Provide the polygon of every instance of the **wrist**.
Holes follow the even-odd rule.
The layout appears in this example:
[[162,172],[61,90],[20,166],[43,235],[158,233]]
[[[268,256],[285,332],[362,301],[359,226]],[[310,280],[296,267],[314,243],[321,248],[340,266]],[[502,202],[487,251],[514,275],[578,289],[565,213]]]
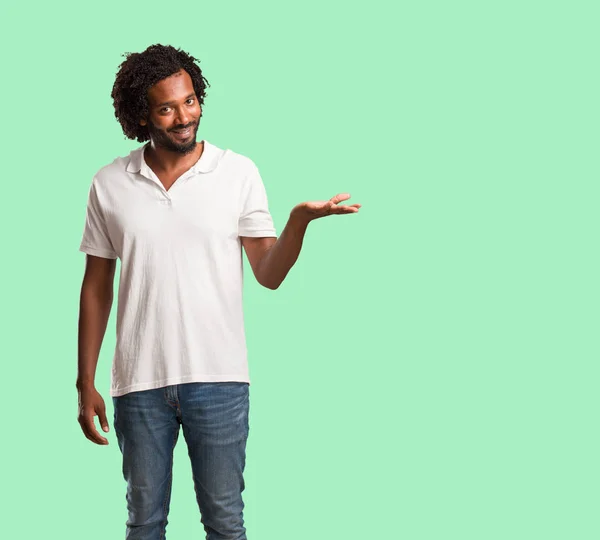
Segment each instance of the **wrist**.
[[79,378],[76,382],[76,388],[79,390],[85,390],[89,389],[94,388],[94,381],[92,380],[79,380]]
[[303,213],[301,211],[297,206],[290,213],[289,221],[295,228],[300,229],[306,229],[311,220],[311,219]]

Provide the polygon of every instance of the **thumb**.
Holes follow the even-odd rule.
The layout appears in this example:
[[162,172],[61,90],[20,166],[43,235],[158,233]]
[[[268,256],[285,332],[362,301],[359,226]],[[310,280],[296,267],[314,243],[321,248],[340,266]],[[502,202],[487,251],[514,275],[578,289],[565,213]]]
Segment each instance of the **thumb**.
[[100,408],[98,411],[98,415],[100,423],[101,426],[104,432],[108,432],[109,431],[109,427],[107,419],[106,414],[105,408]]

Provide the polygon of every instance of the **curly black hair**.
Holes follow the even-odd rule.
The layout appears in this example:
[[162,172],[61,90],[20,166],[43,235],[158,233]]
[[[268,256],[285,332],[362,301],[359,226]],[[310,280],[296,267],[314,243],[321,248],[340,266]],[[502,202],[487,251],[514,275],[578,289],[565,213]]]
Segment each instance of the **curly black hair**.
[[203,76],[197,59],[185,52],[169,45],[153,44],[141,53],[124,53],[125,60],[119,66],[111,94],[115,111],[115,116],[121,125],[126,138],[143,142],[150,139],[147,127],[139,124],[140,119],[147,118],[149,112],[148,89],[161,80],[166,78],[183,69],[190,75],[196,96],[200,105],[204,104],[208,82]]

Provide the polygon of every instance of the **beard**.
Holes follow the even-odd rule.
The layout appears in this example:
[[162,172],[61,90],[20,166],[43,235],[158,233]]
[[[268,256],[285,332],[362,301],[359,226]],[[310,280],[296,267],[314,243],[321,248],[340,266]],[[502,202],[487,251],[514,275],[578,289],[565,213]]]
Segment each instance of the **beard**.
[[[185,125],[178,125],[168,130],[164,130],[156,127],[149,119],[147,125],[152,142],[157,146],[169,151],[185,155],[190,153],[195,149],[196,143],[196,137],[199,126],[199,120]],[[187,142],[181,142],[174,139],[170,134],[171,131],[176,130],[182,130],[187,128],[192,127],[192,131]]]

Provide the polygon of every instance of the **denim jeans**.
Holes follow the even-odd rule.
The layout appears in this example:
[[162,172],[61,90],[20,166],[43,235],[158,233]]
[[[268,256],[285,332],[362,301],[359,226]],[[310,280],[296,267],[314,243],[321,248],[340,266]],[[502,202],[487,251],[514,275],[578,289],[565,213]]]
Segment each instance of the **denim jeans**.
[[191,463],[196,497],[207,540],[246,540],[243,513],[242,492],[245,488],[243,477],[246,443],[248,435],[249,384],[240,382],[220,382],[216,383],[187,383],[150,390],[134,392],[113,398],[114,410],[114,428],[123,457],[123,474],[127,484],[127,504],[126,539],[131,540],[164,540],[171,494],[173,455],[181,424]]

